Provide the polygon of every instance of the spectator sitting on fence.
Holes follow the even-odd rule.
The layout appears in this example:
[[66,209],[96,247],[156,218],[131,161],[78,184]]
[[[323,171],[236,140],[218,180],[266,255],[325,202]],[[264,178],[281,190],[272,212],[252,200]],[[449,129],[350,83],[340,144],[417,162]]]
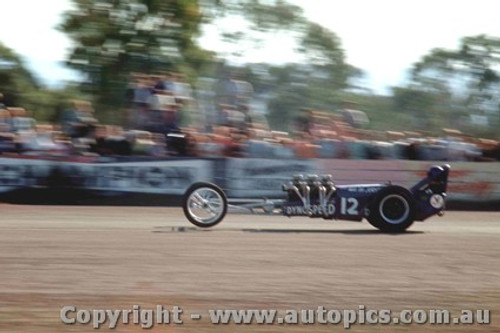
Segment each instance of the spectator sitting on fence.
[[94,127],[98,122],[93,115],[94,111],[90,102],[75,100],[77,101],[73,101],[73,107],[67,110],[63,111],[61,118],[61,126],[63,133],[72,138],[79,138],[93,135]]
[[211,148],[213,156],[226,156],[229,154],[233,154],[233,152],[238,150],[238,142],[239,136],[233,134],[233,129],[228,126],[215,126],[213,132],[210,136],[211,142],[216,145],[219,149],[214,149],[215,147]]
[[131,81],[129,85],[128,95],[130,100],[130,108],[128,118],[128,124],[131,129],[142,129],[146,124],[147,113],[149,107],[148,103],[150,98],[153,93],[153,89],[151,87],[151,80],[149,76],[139,73],[131,73]]
[[118,126],[100,126],[96,126],[95,135],[95,143],[90,145],[90,151],[98,154],[103,156],[110,155],[132,155],[132,143],[126,139],[123,133],[123,129]]
[[166,135],[170,133],[180,133],[181,131],[179,127],[179,109],[180,105],[174,102],[172,104],[168,104],[163,111],[163,127],[161,133]]
[[149,97],[148,102],[149,111],[148,111],[146,130],[156,133],[164,133],[165,112],[170,109],[170,105],[175,104],[175,99],[170,91],[155,89],[154,93]]

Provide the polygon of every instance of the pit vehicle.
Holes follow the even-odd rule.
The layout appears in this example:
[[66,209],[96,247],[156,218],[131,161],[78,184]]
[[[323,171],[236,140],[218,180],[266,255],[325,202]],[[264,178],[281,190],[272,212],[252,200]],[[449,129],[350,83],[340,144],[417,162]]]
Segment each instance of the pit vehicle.
[[[228,199],[223,190],[214,184],[203,182],[193,184],[185,193],[183,200],[183,206],[184,214],[190,222],[199,227],[206,228],[214,226],[221,222],[230,208],[245,208],[253,211],[254,208],[260,208],[267,213],[272,213],[278,210],[279,214],[290,217],[295,216],[302,216],[332,220],[339,220],[362,221],[364,217],[372,225],[383,232],[392,233],[398,233],[403,232],[412,225],[414,221],[423,221],[434,215],[440,215],[444,214],[447,185],[450,165],[434,165],[429,168],[425,177],[409,189],[389,183],[381,184],[335,185],[331,175],[310,175],[306,177],[300,175],[294,176],[292,180],[282,187],[286,195],[285,199],[272,201],[266,199],[241,205],[231,205],[235,200]],[[245,201],[239,200],[240,204]]]

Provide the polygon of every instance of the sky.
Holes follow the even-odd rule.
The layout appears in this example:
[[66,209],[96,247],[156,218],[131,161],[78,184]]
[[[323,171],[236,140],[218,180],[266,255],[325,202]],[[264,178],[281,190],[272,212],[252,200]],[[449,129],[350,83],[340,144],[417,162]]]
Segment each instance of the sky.
[[[348,63],[365,71],[366,75],[364,85],[378,93],[385,94],[389,93],[391,87],[405,83],[405,72],[425,54],[435,47],[457,49],[461,37],[482,34],[500,36],[500,1],[495,0],[298,0],[288,0],[303,8],[307,17],[335,32],[341,39]],[[63,62],[69,52],[71,41],[62,33],[54,29],[62,20],[62,13],[71,8],[71,0],[0,0],[0,41],[22,56],[31,70],[44,82],[52,86],[61,86],[65,81],[79,78],[76,73],[64,67]],[[257,51],[247,53],[246,59],[251,62],[268,61],[275,63],[282,63],[292,58],[291,51],[293,44],[285,38],[278,38],[279,44],[276,38]],[[202,41],[202,46],[216,49],[221,47],[210,30]]]

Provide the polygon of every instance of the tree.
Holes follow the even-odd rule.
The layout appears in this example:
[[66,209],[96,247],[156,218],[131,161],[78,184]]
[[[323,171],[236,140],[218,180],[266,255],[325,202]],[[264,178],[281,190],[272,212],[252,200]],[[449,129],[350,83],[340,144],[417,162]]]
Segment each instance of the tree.
[[139,71],[150,73],[173,70],[180,71],[190,74],[197,71],[212,54],[197,47],[195,40],[199,33],[202,17],[197,0],[115,0],[111,1],[93,0],[73,0],[76,10],[67,13],[60,29],[74,39],[75,45],[67,62],[69,66],[81,71],[86,75],[87,81],[84,89],[93,94],[99,108],[117,108],[123,104],[125,91],[130,71]]
[[[296,48],[289,50],[290,54],[296,51],[304,56],[304,63],[310,64],[317,73],[321,72],[329,81],[330,89],[335,90],[346,88],[350,77],[361,73],[345,63],[345,55],[340,38],[335,33],[316,23],[309,21],[305,16],[301,8],[282,0],[221,0],[213,2],[219,10],[214,15],[213,24],[221,23],[225,19],[231,17],[239,19],[238,27],[231,26],[228,31],[223,29],[220,37],[229,44],[233,44],[234,48],[232,52],[221,53],[221,57],[228,58],[235,55],[235,59],[242,56],[252,49],[261,48],[263,41],[271,34],[282,32],[285,36],[292,37],[296,42]],[[284,63],[291,63],[285,59]]]
[[6,46],[0,43],[0,91],[4,96],[4,100],[7,105],[14,106],[18,106],[24,104],[26,94],[31,92],[40,88],[40,84],[36,79],[29,71],[20,57],[12,50]]
[[445,77],[451,76],[451,80],[456,79],[460,79],[465,80],[469,88],[477,92],[487,90],[494,85],[500,83],[500,77],[497,69],[500,64],[500,38],[481,35],[478,36],[466,37],[462,38],[459,50],[434,49],[419,62],[414,65],[413,72],[413,78],[417,81],[427,78],[432,77],[436,79],[440,77],[441,82],[454,83]]
[[452,91],[460,90],[461,94],[466,96],[464,102],[470,107],[490,101],[495,101],[495,103],[500,103],[500,74],[498,69],[500,64],[500,38],[481,35],[478,36],[465,37],[461,40],[461,44],[458,50],[454,50],[434,49],[419,62],[415,64],[412,72],[414,82],[418,83],[429,88]]
[[349,67],[345,62],[345,56],[344,51],[341,46],[341,42],[336,34],[318,24],[308,22],[305,33],[301,41],[301,46],[299,51],[306,55],[314,69],[327,74],[327,78],[330,84],[331,90],[338,90],[346,87],[349,74]]
[[[311,77],[304,82],[309,88],[298,91],[290,86],[297,83],[289,81],[277,87],[279,91],[275,95],[287,98],[288,94],[300,93],[301,102],[328,105],[332,92],[348,87],[350,78],[360,73],[346,62],[340,39],[332,32],[306,19],[301,8],[282,0],[81,0],[73,0],[77,10],[68,13],[60,29],[68,34],[76,42],[67,64],[87,74],[86,90],[96,96],[97,108],[109,107],[118,108],[123,98],[129,71],[151,72],[174,70],[190,74],[192,78],[201,73],[207,73],[207,68],[218,68],[214,53],[202,49],[198,44],[203,24],[218,26],[220,21],[235,16],[239,23],[222,32],[220,38],[236,45],[234,53],[244,54],[247,50],[258,46],[269,33],[285,32],[297,40],[297,49],[309,65],[300,67],[299,71],[306,71]],[[278,100],[272,104],[275,111],[284,110]],[[226,60],[232,55],[223,52],[220,57]]]
[[361,71],[346,63],[345,55],[340,38],[333,32],[314,22],[309,21],[305,16],[301,8],[282,0],[263,1],[259,0],[243,0],[233,1],[227,0],[218,2],[221,12],[217,12],[218,18],[221,27],[225,17],[237,16],[241,23],[237,27],[221,33],[221,37],[229,44],[234,44],[233,51],[227,51],[220,56],[237,60],[250,51],[256,48],[262,48],[265,40],[269,40],[269,32],[277,38],[292,37],[296,43],[295,49],[289,49],[290,53],[296,52],[301,55],[303,60],[297,63],[284,59],[285,65],[269,65],[263,79],[252,82],[258,91],[262,81],[266,89],[266,94],[270,96],[268,100],[268,119],[271,126],[278,129],[287,130],[291,122],[301,107],[311,107],[330,110],[339,104],[336,93],[351,86],[351,79],[362,76]]
[[414,65],[412,72],[413,84],[415,88],[447,97],[446,103],[452,115],[451,120],[457,121],[458,116],[464,114],[464,109],[469,110],[465,114],[477,114],[488,117],[491,125],[496,127],[500,122],[500,75],[499,71],[500,59],[500,38],[482,35],[462,38],[459,50],[434,49]]
[[74,95],[71,91],[71,87],[61,90],[53,90],[45,88],[32,74],[26,67],[20,56],[6,46],[0,43],[0,92],[4,96],[2,102],[8,106],[22,107],[29,111],[29,114],[39,121],[57,121],[57,112],[66,106]]

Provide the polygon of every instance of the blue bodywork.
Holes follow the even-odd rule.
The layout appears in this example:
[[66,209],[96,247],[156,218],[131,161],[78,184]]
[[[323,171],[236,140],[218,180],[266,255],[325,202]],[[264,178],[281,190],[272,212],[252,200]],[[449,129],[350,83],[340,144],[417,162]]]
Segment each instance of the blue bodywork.
[[[321,202],[320,197],[313,189],[309,194],[310,199],[306,204],[300,192],[290,190],[294,186],[291,182],[289,186],[285,186],[284,190],[288,191],[288,199],[282,204],[282,211],[285,216],[308,216],[314,218],[337,219],[345,220],[360,221],[365,218],[370,214],[370,205],[377,197],[380,191],[393,184],[375,184],[343,185],[335,186],[335,190],[327,201]],[[449,165],[431,166],[424,178],[407,191],[413,200],[414,210],[415,214],[413,218],[417,221],[422,221],[434,215],[442,213],[445,209],[444,200],[446,196],[447,184],[450,167]],[[431,205],[432,199],[439,201]],[[311,182],[309,188],[315,188]]]

